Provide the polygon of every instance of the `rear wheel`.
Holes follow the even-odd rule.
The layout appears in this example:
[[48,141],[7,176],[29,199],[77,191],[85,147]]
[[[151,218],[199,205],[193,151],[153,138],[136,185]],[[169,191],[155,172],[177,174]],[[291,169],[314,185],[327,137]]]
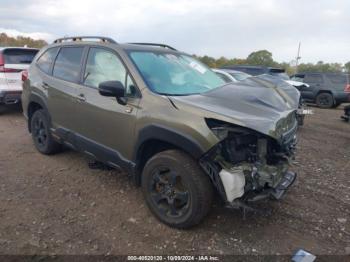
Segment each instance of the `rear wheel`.
[[318,107],[323,108],[331,108],[333,107],[335,102],[334,103],[334,99],[332,95],[333,94],[327,93],[321,93],[317,95],[316,99],[316,103]]
[[31,118],[31,128],[32,138],[34,142],[36,148],[40,153],[50,155],[48,154],[53,154],[59,152],[61,149],[61,144],[57,143],[53,138],[51,134],[50,127],[48,119],[48,117],[45,111],[41,109],[37,110],[37,112],[36,110]]
[[213,189],[209,177],[205,175],[196,162],[190,156],[183,152],[176,150],[168,150],[157,154],[148,161],[143,171],[142,182],[143,192],[147,203],[150,209],[157,218],[162,222],[172,227],[181,228],[188,228],[201,222],[209,211],[212,203]]

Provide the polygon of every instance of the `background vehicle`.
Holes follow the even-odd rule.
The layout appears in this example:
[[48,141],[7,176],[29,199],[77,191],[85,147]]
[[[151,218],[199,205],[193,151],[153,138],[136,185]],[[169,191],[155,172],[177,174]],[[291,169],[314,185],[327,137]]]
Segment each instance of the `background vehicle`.
[[27,69],[35,56],[39,50],[38,49],[17,47],[0,47],[0,111],[2,106],[19,103],[22,91],[22,85],[21,72]]
[[237,82],[238,80],[236,79],[231,75],[225,71],[224,70],[216,69],[212,69],[212,71],[213,71],[226,83]]
[[249,77],[251,77],[252,76],[243,72],[229,69],[213,69],[214,72],[221,77],[222,77],[225,82],[230,82],[241,81],[246,79]]
[[232,207],[245,207],[248,202],[269,198],[280,199],[295,180],[296,174],[289,170],[289,162],[295,150],[297,125],[295,101],[272,86],[267,85],[262,88],[263,78],[244,85],[240,82],[227,84],[206,66],[192,57],[166,45],[141,43],[137,44],[117,44],[114,40],[104,37],[74,37],[59,39],[40,51],[29,69],[29,78],[24,76],[22,100],[24,114],[28,120],[28,126],[37,150],[44,154],[52,154],[60,150],[62,143],[112,167],[125,169],[142,188],[147,204],[155,216],[165,224],[179,228],[186,228],[199,223],[209,211],[214,191],[218,193],[226,204]]
[[223,66],[222,69],[227,69],[239,71],[246,73],[250,75],[255,76],[264,74],[268,74],[285,80],[289,80],[289,76],[286,74],[284,69],[282,68],[277,68],[261,66],[240,65],[229,65],[227,66]]
[[299,73],[292,76],[291,79],[297,81],[303,82],[308,84],[310,86],[301,86],[299,89],[304,100],[308,102],[316,103],[319,107],[323,108],[327,108],[336,107],[343,103],[350,102],[350,90],[349,75],[344,74],[340,73],[316,73],[309,72],[305,73]]

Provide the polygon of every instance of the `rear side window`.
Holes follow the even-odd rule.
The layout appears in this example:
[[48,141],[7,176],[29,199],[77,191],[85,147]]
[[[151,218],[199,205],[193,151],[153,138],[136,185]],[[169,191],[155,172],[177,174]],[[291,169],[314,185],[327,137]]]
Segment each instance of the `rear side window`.
[[36,64],[41,70],[48,74],[50,73],[50,69],[53,62],[55,58],[58,51],[58,50],[57,46],[56,48],[51,48],[45,51],[43,55],[41,55]]
[[23,49],[17,48],[19,49],[7,49],[3,51],[4,58],[5,62],[5,64],[30,64],[37,53],[39,51],[37,50]]
[[335,74],[333,75],[329,74],[331,75],[327,75],[327,77],[330,81],[331,83],[336,84],[345,84],[343,85],[347,84],[347,76],[345,75]]
[[79,81],[81,65],[82,56],[84,47],[62,47],[56,59],[53,70],[53,76],[71,82],[77,82]]
[[310,75],[306,75],[305,80],[305,82],[310,83],[323,83],[323,79],[322,75],[318,74],[312,74]]

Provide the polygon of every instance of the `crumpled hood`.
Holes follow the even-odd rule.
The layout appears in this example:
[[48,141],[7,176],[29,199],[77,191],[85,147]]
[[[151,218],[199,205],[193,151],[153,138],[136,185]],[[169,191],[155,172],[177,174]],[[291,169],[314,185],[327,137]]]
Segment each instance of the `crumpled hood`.
[[202,94],[185,96],[168,96],[181,111],[181,106],[189,106],[198,108],[200,113],[203,117],[221,120],[249,128],[273,137],[279,140],[281,134],[287,131],[290,127],[286,122],[291,120],[290,114],[297,109],[297,102],[292,98],[283,90],[270,83],[267,85],[260,82],[264,80],[253,77],[247,81],[231,83]]

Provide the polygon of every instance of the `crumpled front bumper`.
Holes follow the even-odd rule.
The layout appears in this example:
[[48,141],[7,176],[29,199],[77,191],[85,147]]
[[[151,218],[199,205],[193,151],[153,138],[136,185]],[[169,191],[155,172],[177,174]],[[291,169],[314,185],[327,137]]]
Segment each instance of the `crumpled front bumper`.
[[278,184],[275,187],[265,188],[258,191],[247,192],[247,194],[241,198],[246,202],[253,202],[261,200],[268,198],[270,198],[278,200],[282,198],[295,181],[297,176],[297,174],[291,171],[287,171],[282,177]]

